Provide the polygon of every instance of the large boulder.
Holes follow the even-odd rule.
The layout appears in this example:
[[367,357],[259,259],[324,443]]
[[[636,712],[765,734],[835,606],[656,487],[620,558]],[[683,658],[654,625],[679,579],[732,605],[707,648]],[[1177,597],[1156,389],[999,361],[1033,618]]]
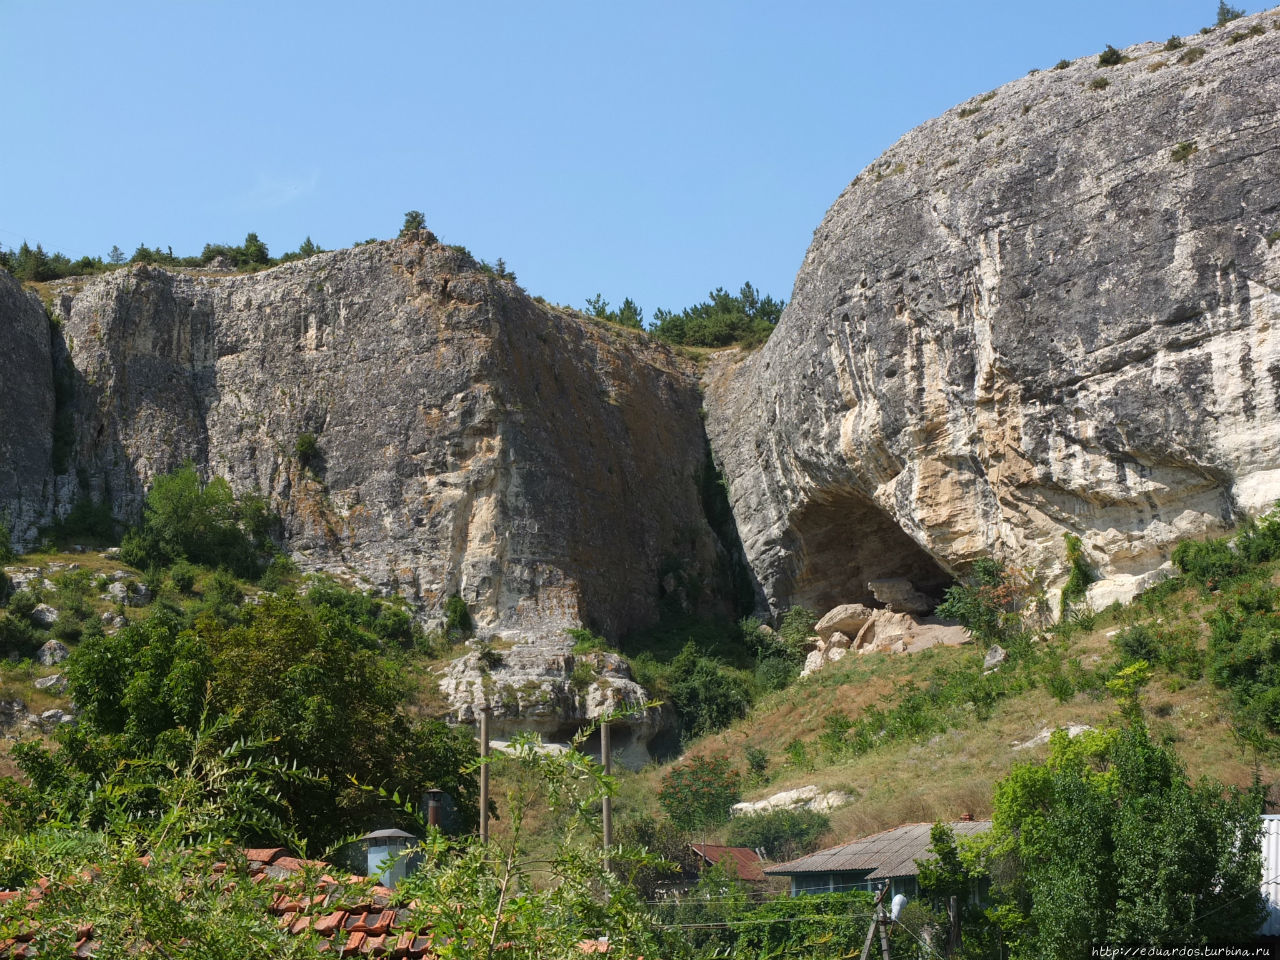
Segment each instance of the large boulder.
[[992,555],[1047,576],[1051,588],[1067,578],[1063,533],[1076,534],[1101,577],[1136,590],[1182,538],[1216,533],[1280,498],[1280,242],[1280,179],[1274,175],[1280,144],[1280,36],[1269,12],[1231,24],[1246,40],[1231,44],[1228,29],[1187,39],[1206,53],[1193,63],[1148,42],[1123,51],[1128,61],[1101,71],[1094,56],[1014,81],[910,131],[847,186],[816,230],[787,308],[767,344],[751,354],[713,362],[706,376],[708,433],[727,482],[743,545],[765,598],[774,609],[871,600],[867,581],[903,577],[930,595],[975,558]]
[[871,617],[875,611],[860,603],[847,603],[832,608],[818,621],[814,628],[814,632],[820,639],[829,639],[836,631],[853,637]]

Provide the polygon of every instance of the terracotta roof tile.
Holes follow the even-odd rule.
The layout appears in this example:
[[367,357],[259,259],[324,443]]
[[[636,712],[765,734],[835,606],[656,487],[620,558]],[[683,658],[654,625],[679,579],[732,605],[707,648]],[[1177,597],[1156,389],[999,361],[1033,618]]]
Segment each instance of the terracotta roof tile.
[[690,847],[708,863],[718,865],[732,871],[738,879],[750,882],[761,882],[765,879],[763,869],[763,862],[756,852],[748,848],[695,843]]
[[287,849],[280,847],[274,848],[249,848],[244,851],[246,859],[252,862],[257,862],[265,864],[274,862],[278,858],[287,854]]
[[357,931],[350,933],[342,949],[341,956],[346,957],[353,956],[359,954],[367,938],[367,934]]

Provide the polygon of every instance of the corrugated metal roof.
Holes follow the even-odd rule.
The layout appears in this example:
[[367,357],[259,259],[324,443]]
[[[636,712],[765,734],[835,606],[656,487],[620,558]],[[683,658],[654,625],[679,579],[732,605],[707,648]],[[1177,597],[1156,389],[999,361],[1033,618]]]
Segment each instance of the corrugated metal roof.
[[[815,873],[869,872],[867,879],[884,879],[917,875],[916,859],[931,859],[930,843],[931,823],[919,823],[901,826],[839,846],[826,849],[793,861],[765,869],[765,873],[773,875],[789,875]],[[989,830],[990,820],[955,821],[950,825],[957,836],[969,836]]]
[[710,864],[716,864],[731,870],[737,878],[744,881],[761,882],[765,879],[762,868],[763,862],[757,853],[749,848],[694,843],[690,845],[695,852]]
[[1259,931],[1261,935],[1280,935],[1280,815],[1263,815],[1262,820],[1262,851],[1263,867],[1261,881],[1261,892],[1266,901],[1267,917]]

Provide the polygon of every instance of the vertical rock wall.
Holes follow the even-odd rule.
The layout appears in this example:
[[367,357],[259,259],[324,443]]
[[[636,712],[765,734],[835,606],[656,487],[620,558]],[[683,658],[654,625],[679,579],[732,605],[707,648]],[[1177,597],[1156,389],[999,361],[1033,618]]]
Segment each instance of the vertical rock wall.
[[868,578],[902,574],[932,581],[987,553],[1056,577],[1064,573],[1064,531],[1082,536],[1089,559],[1108,580],[1096,597],[1109,600],[1143,584],[1178,539],[1222,531],[1241,515],[1266,509],[1280,494],[1280,337],[1280,36],[1273,12],[1234,22],[1171,53],[1153,42],[1124,50],[1128,62],[1104,69],[1091,57],[1015,81],[914,129],[850,183],[818,227],[778,330],[761,350],[738,363],[717,365],[708,375],[708,431],[727,478],[739,531],[765,597],[776,606],[818,598],[857,599]]

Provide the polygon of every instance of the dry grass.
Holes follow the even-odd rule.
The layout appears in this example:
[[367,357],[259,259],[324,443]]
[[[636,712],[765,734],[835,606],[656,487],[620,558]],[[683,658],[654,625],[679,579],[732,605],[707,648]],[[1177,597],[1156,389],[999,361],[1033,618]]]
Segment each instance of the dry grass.
[[[768,780],[744,793],[749,801],[805,785],[848,792],[855,801],[831,813],[832,832],[823,842],[838,843],[900,824],[990,814],[995,784],[1017,764],[1044,758],[1048,746],[1014,749],[1042,731],[1076,723],[1099,727],[1118,722],[1116,705],[1109,695],[1080,693],[1061,703],[1041,687],[1000,700],[987,720],[972,719],[924,741],[885,744],[861,756],[829,757],[816,742],[827,716],[840,710],[855,718],[867,707],[895,699],[894,691],[912,677],[919,679],[939,666],[952,666],[977,654],[973,648],[938,648],[911,656],[878,654],[844,659],[808,679],[763,699],[747,718],[727,730],[692,743],[686,755],[726,752],[746,766],[744,752],[747,745],[764,751],[768,757]],[[1225,695],[1206,679],[1191,681],[1157,668],[1142,701],[1153,735],[1174,747],[1193,778],[1209,777],[1230,785],[1249,786],[1256,769],[1265,784],[1280,782],[1280,762],[1256,756],[1235,738]],[[1203,618],[1216,604],[1189,587],[1169,597],[1152,613],[1137,605],[1098,616],[1095,628],[1072,637],[1063,658],[1077,658],[1087,667],[1114,662],[1112,636],[1130,622],[1155,621],[1196,625],[1202,647],[1208,632]],[[620,817],[659,812],[655,793],[669,765],[653,766],[622,778],[618,808]],[[796,767],[784,749],[795,738],[805,742],[811,767]]]

